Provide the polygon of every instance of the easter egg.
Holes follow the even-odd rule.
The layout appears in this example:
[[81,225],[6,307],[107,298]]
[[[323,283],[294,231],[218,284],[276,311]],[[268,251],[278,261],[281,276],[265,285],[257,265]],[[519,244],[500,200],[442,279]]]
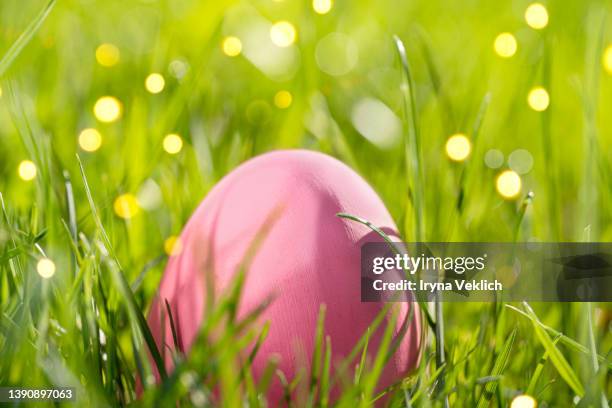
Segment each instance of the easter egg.
[[[256,239],[260,240],[248,264],[237,314],[239,320],[270,299],[269,303],[254,324],[269,323],[269,331],[254,360],[252,370],[255,380],[259,379],[271,355],[279,359],[278,367],[289,381],[310,363],[314,349],[318,315],[322,304],[327,308],[324,329],[331,341],[333,371],[346,358],[385,305],[380,302],[361,302],[360,250],[363,243],[381,241],[380,237],[365,225],[336,216],[341,212],[353,214],[368,220],[399,241],[396,226],[382,201],[364,179],[342,162],[324,154],[305,150],[272,151],[247,161],[228,174],[212,189],[193,214],[180,236],[180,250],[171,256],[149,313],[148,321],[160,351],[175,349],[169,318],[164,318],[165,302],[169,304],[181,347],[188,353],[194,342],[206,313],[207,294],[213,293],[217,298],[227,291]],[[416,303],[398,302],[399,313],[385,315],[384,325],[370,334],[367,354],[373,359],[381,341],[385,325],[393,323],[395,334],[399,334],[401,325],[410,316],[409,327],[400,330],[403,337],[381,375],[378,388],[398,382],[418,364],[422,342],[422,322]],[[271,401],[278,401],[284,391],[276,376],[267,395]],[[169,372],[173,369],[171,353],[165,352],[164,361]]]

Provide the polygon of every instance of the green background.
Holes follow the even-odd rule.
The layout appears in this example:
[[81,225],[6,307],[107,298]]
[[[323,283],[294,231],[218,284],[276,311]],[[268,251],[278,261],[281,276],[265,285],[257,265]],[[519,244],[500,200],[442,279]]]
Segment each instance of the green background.
[[[8,385],[76,385],[92,406],[123,404],[135,399],[134,381],[139,363],[147,373],[146,332],[139,317],[154,296],[166,259],[163,242],[178,233],[198,203],[219,179],[249,157],[277,148],[308,148],[334,155],[362,174],[382,197],[406,240],[455,241],[612,241],[612,66],[607,73],[601,58],[612,43],[612,4],[604,1],[548,1],[549,25],[538,31],[525,23],[526,1],[335,1],[329,14],[317,15],[308,1],[63,1],[56,2],[4,0],[0,5],[0,172],[3,213],[0,232],[0,383]],[[566,406],[582,400],[583,406],[601,406],[610,393],[609,364],[594,355],[608,356],[612,345],[609,304],[535,304],[533,316],[526,305],[514,305],[531,318],[501,304],[444,305],[445,367],[440,371],[439,335],[431,330],[421,366],[392,400],[405,405],[404,395],[417,406],[468,405],[507,406],[515,395],[529,391],[543,406]],[[148,390],[143,403],[181,398],[193,405],[200,401],[192,394],[242,381],[245,368],[236,362],[242,338],[231,321],[225,327],[231,341],[198,349],[184,369],[201,380]],[[528,150],[534,165],[521,176],[522,192],[513,200],[504,200],[495,189],[496,176],[511,165],[507,160],[516,149]],[[370,404],[377,370],[366,366],[363,380],[345,390],[345,404]],[[93,113],[94,102],[104,95],[117,97],[123,108],[121,119],[102,124]],[[473,146],[468,160],[452,163],[445,154],[446,139],[457,132],[467,135]],[[295,43],[283,49],[272,44],[268,35],[271,24],[288,20],[296,29]],[[133,194],[139,202],[139,212],[127,221],[116,216],[112,206],[120,194]],[[501,32],[513,33],[519,48],[510,59],[496,55],[492,43]],[[102,136],[102,148],[92,153],[79,149],[78,134],[85,128],[96,128]],[[107,68],[96,61],[96,48],[103,43],[115,44],[120,53],[118,64]],[[549,108],[539,113],[528,107],[527,94],[538,85],[550,94]],[[178,133],[185,142],[180,154],[165,153],[161,143],[168,133]],[[42,281],[35,268],[42,256],[51,258],[58,268],[52,279]],[[152,72],[163,74],[166,86],[160,94],[147,93],[143,82]],[[404,41],[412,81],[407,87],[393,35]],[[258,406],[257,393],[242,382],[241,391],[221,401],[229,406],[243,398]],[[232,58],[223,53],[222,44],[228,35],[242,39],[242,53]],[[37,164],[36,180],[24,181],[18,175],[18,165],[26,158]],[[504,153],[500,168],[489,168],[483,158],[492,148]],[[282,90],[292,93],[291,106],[280,109],[273,99]],[[82,162],[93,200],[88,201],[76,154]],[[359,117],[372,127],[370,133],[359,126]],[[419,148],[409,139],[412,129]],[[105,332],[103,345],[97,331]]]

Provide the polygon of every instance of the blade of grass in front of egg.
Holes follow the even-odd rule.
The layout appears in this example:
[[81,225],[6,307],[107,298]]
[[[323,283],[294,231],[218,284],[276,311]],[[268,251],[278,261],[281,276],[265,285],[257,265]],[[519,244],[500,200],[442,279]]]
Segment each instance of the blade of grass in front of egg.
[[325,345],[324,346],[325,328],[326,306],[327,305],[323,304],[319,306],[319,312],[317,322],[314,343],[314,349],[311,362],[309,385],[309,401],[307,405],[313,404],[314,400],[317,396],[317,393],[320,392],[319,387],[320,377],[322,376],[323,356]]
[[[366,226],[371,229],[383,238],[392,250],[397,254],[399,253],[396,245],[397,243],[391,240],[391,238],[383,231],[378,227],[374,225],[369,221],[355,215],[344,213],[339,213],[335,215],[339,216],[337,217],[348,219],[362,224]],[[435,323],[427,307],[427,303],[424,299],[420,299],[417,293],[416,298],[418,303],[421,308],[421,310],[425,315],[430,328],[435,329]]]
[[399,308],[393,307],[391,311],[391,315],[386,326],[373,362],[371,367],[368,367],[368,372],[364,375],[363,380],[360,384],[360,407],[366,407],[370,406],[375,395],[375,390],[380,376],[388,359],[388,351],[392,344],[395,327],[394,321],[395,323],[399,314]]

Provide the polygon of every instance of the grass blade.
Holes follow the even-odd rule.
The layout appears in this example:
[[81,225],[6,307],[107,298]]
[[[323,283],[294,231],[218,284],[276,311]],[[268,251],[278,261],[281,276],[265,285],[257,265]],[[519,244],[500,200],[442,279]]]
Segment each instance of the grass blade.
[[[345,213],[337,213],[336,216],[354,221],[362,224],[370,228],[385,240],[389,244],[391,248],[395,253],[399,253],[396,246],[397,243],[391,240],[391,238],[383,231],[378,227],[373,224],[369,221],[357,216],[351,214]],[[420,306],[421,311],[425,314],[427,321],[432,330],[435,330],[435,323],[427,307],[427,303],[423,300],[417,299]]]
[[[589,349],[580,343],[575,340],[552,328],[544,324],[538,320],[534,319],[534,317],[519,309],[511,305],[506,304],[505,306],[510,309],[529,319],[533,322],[539,325],[551,336],[555,338],[559,337],[559,341],[568,347],[578,352],[588,355],[591,353]],[[607,364],[609,369],[612,370],[612,363],[607,362],[607,359],[603,356],[598,354],[597,358],[599,362]]]
[[[492,377],[496,377],[501,375],[505,369],[508,363],[515,338],[517,333],[517,329],[514,329],[504,344],[501,351],[497,357],[490,375]],[[497,381],[490,382],[487,382],[479,398],[477,408],[483,408],[490,406],[490,400],[497,388]]]
[[529,315],[533,317],[532,322],[536,336],[547,352],[551,361],[561,376],[577,395],[582,397],[585,391],[578,377],[567,361],[559,350],[546,331],[538,324],[533,320],[539,320],[529,305],[525,301],[524,303],[525,309]]
[[[469,160],[465,168],[461,173],[459,181],[459,192],[456,206],[459,213],[461,213],[464,207],[466,194],[466,191],[471,184],[472,176],[476,169],[475,169],[477,161],[475,160]],[[471,139],[472,137],[473,152],[475,153],[478,146],[479,136],[481,132],[482,124],[491,101],[491,93],[486,93],[483,98],[473,125]]]
[[323,303],[320,307],[315,336],[315,347],[312,356],[310,378],[310,397],[312,401],[314,401],[317,393],[322,372],[321,371],[323,362],[322,359],[325,347],[324,343],[326,307]]
[[521,205],[518,211],[513,233],[513,242],[515,243],[518,241],[519,233],[521,229],[522,222],[529,207],[533,202],[535,195],[533,191],[529,191],[526,196]]
[[182,353],[184,352],[183,346],[182,345],[179,339],[175,323],[172,312],[171,307],[167,299],[164,299],[164,301],[169,320],[169,322],[173,339],[173,341],[175,349]]
[[57,0],[50,0],[44,8],[40,12],[30,23],[5,54],[0,61],[0,77],[2,77],[26,45],[27,45],[34,35],[39,29],[52,10]]
[[319,388],[319,406],[323,407],[327,407],[329,403],[330,379],[331,363],[332,351],[331,338],[328,336],[326,336],[325,341],[325,352],[324,354],[322,371]]
[[[545,363],[548,361],[548,353],[544,352],[543,356],[539,361],[536,367],[525,392],[529,395],[535,395],[535,389],[543,371]],[[555,344],[558,338],[554,340]]]
[[[436,360],[436,367],[439,368],[446,366],[445,346],[444,339],[444,325],[443,306],[441,300],[441,292],[437,291],[435,295],[435,302],[436,324],[434,334],[435,332],[436,346],[435,350]],[[443,390],[445,385],[445,378],[444,373],[440,376],[440,380],[438,384],[438,390]],[[444,396],[444,406],[448,408],[449,404],[448,396]]]
[[121,266],[113,250],[110,240],[107,235],[97,211],[90,188],[88,184],[83,165],[77,154],[77,159],[84,184],[86,194],[89,204],[91,212],[98,230],[102,236],[107,250],[113,261],[108,263],[109,268],[119,291],[126,302],[128,310],[131,316],[136,319],[136,323],[142,333],[160,375],[163,380],[167,377],[164,363],[160,353],[146,320],[138,306],[128,282],[122,272]]
[[379,348],[373,362],[372,366],[368,372],[364,377],[361,398],[360,407],[366,407],[371,405],[371,400],[373,396],[381,374],[387,359],[387,352],[392,343],[395,324],[398,314],[398,308],[394,308],[392,312],[391,317],[388,321],[380,341]]
[[424,237],[423,214],[423,203],[424,197],[422,168],[420,162],[420,144],[419,129],[417,121],[415,87],[404,44],[398,36],[394,36],[394,41],[400,60],[403,73],[401,86],[404,108],[408,130],[405,142],[405,154],[406,176],[409,181],[410,193],[412,204],[414,208],[414,214],[413,218],[414,226],[414,240],[418,242],[422,241]]

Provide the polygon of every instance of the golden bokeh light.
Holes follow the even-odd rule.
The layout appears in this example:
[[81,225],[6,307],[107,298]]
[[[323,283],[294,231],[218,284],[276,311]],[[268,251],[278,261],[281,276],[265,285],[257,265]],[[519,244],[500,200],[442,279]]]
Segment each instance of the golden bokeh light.
[[537,402],[533,397],[529,395],[523,394],[524,395],[519,395],[515,397],[512,401],[510,405],[510,408],[536,408],[537,406]]
[[281,21],[272,25],[270,29],[270,36],[272,41],[276,46],[281,47],[287,47],[294,43],[296,39],[296,31],[294,25],[287,21]]
[[2,97],[2,87],[0,87],[0,97]]
[[28,160],[24,160],[19,163],[18,169],[18,173],[20,178],[25,181],[30,181],[35,178],[37,174],[37,170],[36,166],[32,161]]
[[164,250],[166,254],[170,256],[174,256],[179,255],[182,251],[182,243],[179,237],[175,236],[169,236],[164,242]]
[[182,150],[183,144],[182,138],[177,134],[169,134],[164,137],[163,142],[163,147],[166,152],[170,154],[177,154]]
[[56,272],[56,268],[55,264],[51,259],[47,258],[43,258],[38,261],[37,266],[37,271],[39,275],[43,278],[48,279],[52,277],[55,273]]
[[111,67],[115,65],[119,62],[120,58],[120,52],[117,46],[109,43],[104,43],[97,47],[95,54],[97,62],[101,65],[105,67]]
[[545,28],[548,24],[549,16],[546,7],[540,3],[531,3],[527,8],[524,15],[525,20],[528,25],[532,28],[537,29],[541,29]]
[[98,130],[91,128],[86,128],[79,133],[78,142],[81,149],[87,152],[94,152],[98,150],[101,146],[102,142],[102,137]]
[[496,54],[504,58],[509,58],[513,56],[517,50],[517,43],[516,39],[513,34],[506,32],[500,34],[495,38],[494,45],[494,49]]
[[222,45],[222,49],[224,53],[228,56],[233,57],[240,55],[242,51],[242,44],[241,40],[237,37],[233,36],[228,36],[223,40]]
[[122,109],[121,102],[116,98],[112,96],[103,96],[96,101],[93,111],[95,116],[99,121],[109,123],[113,122],[120,118],[122,113]]
[[[606,71],[609,75],[612,75],[612,44],[611,43],[605,50],[603,54],[602,61],[603,66]],[[0,91],[0,97],[1,95],[1,89]]]
[[533,110],[540,112],[544,111],[548,108],[550,101],[549,95],[547,91],[542,87],[538,86],[533,88],[529,93],[527,98],[528,104]]
[[316,13],[321,14],[327,14],[331,9],[333,5],[333,1],[331,0],[313,0],[312,5],[313,8]]
[[138,200],[135,195],[129,193],[125,193],[117,197],[114,202],[114,210],[117,215],[121,218],[125,219],[129,219],[137,215],[140,211],[140,206]]
[[463,134],[459,133],[451,136],[447,141],[445,146],[446,152],[449,158],[454,161],[464,161],[469,155],[471,151],[471,143],[469,139]]
[[292,103],[293,99],[292,95],[289,91],[283,90],[281,90],[276,93],[274,97],[274,103],[277,107],[281,109],[285,109],[289,107]]
[[506,199],[511,199],[515,198],[520,194],[522,186],[522,182],[520,176],[515,172],[511,170],[506,170],[499,174],[496,180],[496,187],[499,194]]
[[163,91],[165,84],[165,79],[161,74],[157,73],[152,73],[148,75],[145,81],[145,87],[147,91],[153,94],[157,94]]

